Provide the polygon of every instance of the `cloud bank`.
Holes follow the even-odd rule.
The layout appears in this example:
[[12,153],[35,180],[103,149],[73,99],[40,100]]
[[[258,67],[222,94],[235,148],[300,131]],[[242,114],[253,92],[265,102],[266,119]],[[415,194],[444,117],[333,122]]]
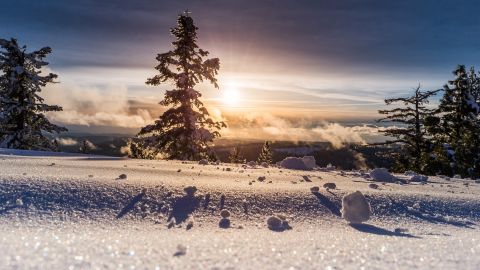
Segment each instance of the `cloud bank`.
[[127,94],[128,92],[126,87],[121,85],[108,85],[105,87],[84,87],[67,83],[49,85],[42,94],[47,104],[56,104],[63,107],[63,112],[52,112],[47,115],[52,121],[69,125],[98,126],[109,126],[129,128],[138,128],[154,121],[153,120],[148,110],[139,108],[132,108]]

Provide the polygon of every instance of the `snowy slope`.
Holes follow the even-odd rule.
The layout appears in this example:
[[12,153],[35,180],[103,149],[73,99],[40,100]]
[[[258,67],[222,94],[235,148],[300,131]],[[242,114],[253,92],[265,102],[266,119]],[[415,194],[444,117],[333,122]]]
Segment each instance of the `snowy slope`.
[[[90,268],[132,269],[162,269],[357,269],[363,267],[370,269],[451,268],[479,269],[480,235],[477,227],[480,217],[480,185],[471,180],[431,178],[426,185],[388,183],[376,189],[369,188],[370,182],[350,172],[295,171],[276,168],[244,168],[234,164],[202,165],[191,162],[135,160],[95,156],[10,150],[0,149],[0,265],[0,269]],[[363,192],[372,206],[373,218],[367,225],[352,227],[338,216],[343,195],[356,190]],[[281,232],[269,231],[265,219],[275,213],[281,213],[287,216],[292,229]],[[228,209],[231,214],[231,227],[225,230],[219,227],[220,209]],[[194,199],[185,195],[183,187],[195,185],[198,190]],[[328,191],[321,186],[328,182],[336,183],[337,188]],[[316,194],[309,192],[312,186],[320,186],[320,192]],[[169,230],[169,217],[176,221]]]

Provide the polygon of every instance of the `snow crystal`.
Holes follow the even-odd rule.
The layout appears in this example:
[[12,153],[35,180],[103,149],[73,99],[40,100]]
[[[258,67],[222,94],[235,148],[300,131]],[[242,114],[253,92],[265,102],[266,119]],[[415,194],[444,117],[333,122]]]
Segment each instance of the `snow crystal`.
[[370,172],[370,176],[374,181],[385,182],[394,182],[396,179],[393,175],[389,173],[387,169],[383,168],[378,168],[374,169]]
[[20,198],[19,197],[16,201],[16,205],[19,206],[23,206],[24,204],[22,199]]
[[369,220],[371,213],[371,208],[369,204],[364,196],[360,191],[356,191],[347,195],[343,197],[342,202],[342,207],[341,211],[342,213],[342,217],[350,223],[354,224],[359,223],[365,222],[365,221]]

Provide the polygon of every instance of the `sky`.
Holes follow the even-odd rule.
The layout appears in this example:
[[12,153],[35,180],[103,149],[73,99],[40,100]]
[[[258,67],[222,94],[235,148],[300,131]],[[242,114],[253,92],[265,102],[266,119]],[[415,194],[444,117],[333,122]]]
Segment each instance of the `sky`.
[[48,102],[64,106],[64,112],[50,115],[54,122],[63,124],[75,131],[135,133],[140,127],[152,122],[164,110],[158,104],[165,90],[173,87],[168,84],[153,88],[144,84],[147,79],[155,74],[156,54],[170,50],[172,39],[168,29],[175,26],[177,15],[188,8],[198,28],[199,46],[211,52],[209,56],[220,58],[219,90],[205,83],[198,86],[212,115],[229,123],[230,128],[225,132],[226,136],[246,136],[297,139],[321,139],[329,132],[335,134],[345,132],[348,139],[357,140],[351,129],[357,132],[373,132],[368,125],[378,117],[377,110],[383,108],[383,98],[406,96],[419,84],[426,90],[441,88],[452,76],[451,71],[459,64],[474,66],[480,61],[480,17],[474,13],[480,8],[479,1],[407,0],[403,1],[359,0],[329,1],[324,0],[310,1],[242,1],[220,0],[189,1],[131,0],[103,1],[85,0],[71,1],[51,0],[33,1],[3,1],[0,19],[0,38],[14,37],[31,50],[50,45],[54,52],[48,58],[50,70],[58,74],[60,83],[48,87],[43,94]]

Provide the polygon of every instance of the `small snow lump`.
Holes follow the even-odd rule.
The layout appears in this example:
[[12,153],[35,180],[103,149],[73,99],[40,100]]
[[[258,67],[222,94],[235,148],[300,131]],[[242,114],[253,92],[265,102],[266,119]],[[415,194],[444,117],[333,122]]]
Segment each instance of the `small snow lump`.
[[184,188],[184,192],[185,192],[187,196],[193,197],[195,193],[197,190],[198,189],[194,186],[188,186]]
[[355,224],[361,223],[369,220],[371,213],[371,208],[369,204],[364,196],[360,191],[356,191],[347,195],[343,197],[342,202],[342,207],[341,211],[342,213],[342,217],[350,223]]

